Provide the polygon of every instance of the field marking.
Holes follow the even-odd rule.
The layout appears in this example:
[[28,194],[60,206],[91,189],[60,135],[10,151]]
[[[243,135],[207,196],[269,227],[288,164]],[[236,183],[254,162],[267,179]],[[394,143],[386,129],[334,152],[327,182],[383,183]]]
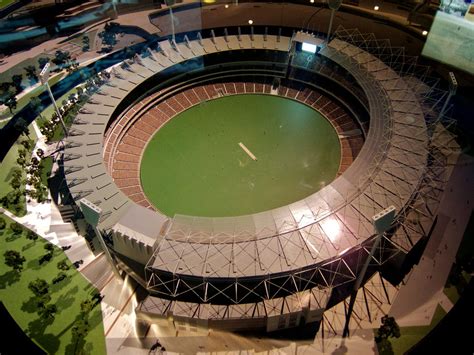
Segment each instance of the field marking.
[[238,143],[238,144],[249,156],[249,157],[255,161],[257,161],[257,159],[255,155],[241,142]]

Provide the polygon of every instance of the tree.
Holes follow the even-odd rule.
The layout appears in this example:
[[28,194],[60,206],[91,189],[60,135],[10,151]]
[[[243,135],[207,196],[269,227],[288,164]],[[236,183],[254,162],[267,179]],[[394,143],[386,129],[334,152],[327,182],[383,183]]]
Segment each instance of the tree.
[[[54,245],[50,243],[48,243],[44,245],[44,249],[48,252],[42,256],[39,260],[40,265],[51,260],[53,256],[54,250]],[[36,196],[39,201],[41,198],[41,192],[39,192],[40,189],[35,187],[35,188],[37,191],[37,192]]]
[[55,53],[55,57],[51,61],[61,69],[71,60],[70,52],[66,51],[57,50]]
[[16,95],[17,94],[24,90],[23,89],[21,84],[22,84],[23,77],[22,74],[17,74],[12,76],[12,83],[16,91]]
[[38,78],[36,66],[30,65],[24,68],[26,72],[26,75],[29,80],[31,84],[38,82]]
[[38,148],[36,152],[37,156],[41,158],[44,156],[44,151],[40,148]]
[[26,260],[20,253],[14,250],[8,250],[4,253],[5,263],[6,265],[10,267],[17,272],[21,272],[23,268],[23,264]]
[[82,50],[84,52],[86,52],[90,50],[90,40],[88,36],[86,35],[85,34],[82,38],[82,45],[83,43]]
[[42,115],[41,114],[42,108],[42,104],[40,99],[36,96],[30,100],[30,105],[33,111],[37,114],[38,114],[41,119],[43,119]]
[[75,342],[75,344],[73,352],[74,354],[79,353],[82,351],[76,351],[79,350],[83,347],[84,343],[84,339],[87,335],[89,330],[89,324],[87,320],[88,319],[79,319],[79,320],[75,322],[74,326],[72,328],[72,335]]
[[45,65],[49,62],[49,59],[45,57],[41,57],[38,59],[39,69],[41,70],[43,69]]
[[49,284],[43,279],[37,278],[36,280],[32,281],[28,284],[28,288],[32,291],[35,296],[40,297],[48,294],[49,292]]
[[4,93],[8,91],[12,84],[9,82],[4,82],[0,83],[0,91],[4,92]]
[[391,343],[388,339],[384,338],[377,342],[378,351],[380,355],[393,355],[394,353],[393,348]]
[[22,233],[23,229],[22,225],[16,222],[12,222],[10,225],[10,229],[13,233],[13,234],[17,235]]
[[21,178],[22,176],[22,170],[18,168],[14,168],[13,172],[12,173],[12,177],[14,177]]
[[54,279],[53,277],[52,283],[55,284],[59,283],[60,282],[66,278],[67,278],[67,274],[66,273],[61,271],[62,272],[59,272],[57,276]]
[[34,243],[38,238],[38,236],[34,231],[28,230],[27,235],[28,236],[26,236],[28,240],[32,240]]
[[34,157],[31,160],[31,171],[32,173],[36,173],[37,169],[38,170],[40,160],[39,162],[38,158]]
[[39,264],[41,265],[46,262],[49,262],[52,258],[53,254],[48,252],[49,253],[44,254],[39,260]]
[[79,63],[75,60],[70,60],[66,63],[65,67],[68,72],[71,73],[77,70],[79,66]]
[[[22,184],[20,179],[12,178],[10,182],[10,186],[15,190],[20,188]],[[19,158],[18,157],[17,162],[20,166],[24,166],[24,165],[26,162],[27,161],[23,158]]]
[[65,260],[64,260],[57,262],[57,267],[60,271],[61,270],[65,271],[70,269],[70,267]]
[[102,45],[107,46],[106,51],[110,52],[117,43],[117,42],[116,38],[117,34],[116,30],[117,24],[113,24],[107,23],[105,26],[103,31],[98,34],[99,38],[103,39],[102,40]]
[[93,294],[91,299],[92,299],[93,302],[94,300],[95,305],[99,304],[103,298],[103,297],[100,292],[96,290]]
[[19,143],[27,150],[30,150],[31,148],[31,142],[28,140],[23,140]]
[[[18,206],[21,208],[19,204],[20,199],[23,195],[24,191],[18,189],[17,190],[13,190],[7,193],[7,195],[1,198],[2,205],[3,204],[7,206],[14,207]],[[10,228],[11,230],[11,226],[10,224]]]
[[89,325],[87,320],[79,319],[81,320],[76,321],[76,322],[72,329],[73,336],[77,338],[81,338],[85,336],[87,334]]
[[71,93],[68,97],[68,101],[72,103],[73,104],[75,104],[77,101],[76,95],[73,93]]
[[15,90],[13,89],[14,90],[9,89],[5,94],[4,98],[1,99],[4,105],[8,107],[11,114],[12,112],[13,114],[13,110],[16,109],[17,105],[16,95],[15,94]]
[[393,354],[392,346],[388,338],[394,338],[392,337],[399,338],[400,336],[400,329],[394,318],[395,317],[389,317],[388,315],[384,315],[381,319],[382,323],[380,327],[377,331],[377,335],[374,337],[377,343],[381,354]]
[[81,87],[77,87],[77,90],[78,100],[83,100],[85,97],[84,89]]
[[91,312],[95,305],[93,301],[91,300],[85,300],[83,301],[82,301],[80,306],[81,308],[81,313],[84,319],[85,317],[85,320],[90,312]]
[[43,320],[50,321],[54,320],[55,316],[56,312],[57,314],[57,309],[56,305],[44,305],[44,307],[40,308],[39,313],[41,319]]
[[20,157],[24,157],[22,158],[26,157],[27,153],[28,152],[24,149],[19,149],[18,152],[18,156]]
[[24,118],[20,117],[19,117],[14,124],[14,128],[21,134],[23,134],[27,136],[29,136],[30,131],[29,133],[28,123]]
[[5,220],[1,217],[0,218],[0,230],[4,230],[6,226],[6,224]]

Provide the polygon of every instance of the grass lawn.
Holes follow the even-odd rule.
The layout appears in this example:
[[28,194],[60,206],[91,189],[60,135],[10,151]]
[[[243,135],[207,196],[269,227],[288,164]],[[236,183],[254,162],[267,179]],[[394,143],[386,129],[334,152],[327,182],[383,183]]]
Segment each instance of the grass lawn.
[[[0,297],[11,315],[23,330],[39,345],[48,353],[67,354],[74,354],[75,344],[72,335],[72,327],[80,315],[80,302],[90,298],[95,289],[71,264],[61,249],[55,247],[53,259],[40,266],[38,262],[39,258],[45,254],[44,246],[46,242],[41,237],[35,242],[26,239],[24,231],[21,236],[14,236],[8,228],[0,232],[0,250],[4,251],[9,250],[19,251],[26,259],[23,272],[19,275],[1,261],[0,266]],[[53,322],[45,322],[39,318],[32,292],[28,288],[28,283],[37,278],[45,279],[50,285],[51,304],[57,305],[58,312]],[[85,340],[84,353],[97,354],[105,354],[105,339],[100,306],[96,306],[89,315],[90,328]],[[57,263],[64,260],[72,267],[67,271],[68,278],[55,285],[51,284],[52,279],[58,274]],[[11,221],[4,217],[9,225]]]
[[[19,139],[10,149],[4,159],[0,164],[0,198],[1,198],[8,194],[13,189],[10,185],[10,181],[14,168],[18,167],[17,161],[18,155],[18,150],[24,147],[18,142],[27,138],[22,135]],[[14,210],[9,206],[4,205],[4,207],[8,209],[13,213],[15,213],[15,215],[22,216],[26,213],[26,201],[24,196],[20,201],[19,206],[21,208],[17,211]],[[37,138],[35,134],[32,125],[29,126],[30,132],[30,138],[32,141],[32,146],[34,146]],[[27,156],[27,160],[29,160],[31,156],[31,151]],[[23,173],[23,178],[27,177]]]
[[[53,113],[55,109],[53,105],[49,105],[46,109],[42,111],[41,116],[36,119],[37,124],[41,128],[46,122],[50,120]],[[77,112],[82,106],[85,102],[81,104],[77,103],[75,108],[62,117],[68,129],[72,124],[73,120],[77,114]],[[64,132],[61,124],[57,124],[55,128],[53,136],[51,142],[59,141],[64,138]],[[67,100],[70,95],[77,93],[77,87],[70,90],[56,100],[59,106],[61,105],[63,100]]]
[[[50,121],[52,115],[55,110],[54,105],[52,105],[52,104],[47,107],[41,112],[41,117],[38,116],[36,120],[37,124],[38,124],[40,128],[45,122]],[[78,92],[77,91],[75,87],[60,97],[55,99],[59,107],[60,106],[62,101],[67,99],[70,94]]]
[[0,0],[0,9],[1,9],[15,2],[17,0]]
[[0,121],[0,129],[7,125],[9,121],[10,120],[2,120],[4,121]]
[[[235,95],[212,100],[184,111],[161,128],[150,141],[144,153],[141,165],[141,180],[145,193],[158,209],[169,216],[176,214],[213,217],[242,215],[259,212],[293,203],[314,193],[332,181],[338,171],[340,159],[340,145],[337,134],[332,126],[319,112],[293,100],[267,95]],[[258,158],[254,161],[239,145],[240,141]]]
[[[0,113],[0,119],[3,119],[11,117],[19,111],[29,103],[32,98],[39,95],[46,90],[44,86],[40,85],[26,94],[21,97],[17,102],[17,108],[13,110],[13,113],[10,113],[9,109],[5,109],[4,111]],[[50,87],[56,83],[63,77],[63,72],[52,77],[48,80]]]
[[[81,103],[76,103],[74,107],[63,116],[64,123],[68,129],[72,126],[72,123],[76,117],[79,110],[86,102],[85,101]],[[38,118],[37,120],[39,127],[42,127],[45,122],[50,120],[53,113],[54,109],[53,105],[49,105],[42,113],[42,118]],[[55,126],[53,136],[49,142],[57,142],[64,138],[64,131],[63,127],[60,123]],[[68,99],[69,95],[78,93],[76,88],[70,90],[62,96],[57,100],[58,105],[62,103],[62,101]]]
[[[438,305],[432,319],[432,323],[428,326],[406,327],[400,327],[401,337],[399,338],[389,338],[392,345],[394,355],[402,355],[414,345],[417,343],[433,329],[446,314],[446,312]],[[374,330],[374,335],[376,335],[376,330]],[[381,351],[379,355],[384,355]]]
[[[460,294],[459,288],[455,285],[449,285],[444,288],[444,292],[446,296],[450,299],[450,301],[454,304],[458,301],[461,295]],[[470,282],[472,276],[464,271],[462,271],[461,275],[462,278],[459,287],[460,285],[462,289]]]
[[[49,58],[50,59],[54,58],[54,54],[45,53],[41,53],[34,57],[26,59],[22,62],[18,63],[9,69],[5,71],[0,73],[0,82],[11,81],[11,76],[19,74],[23,75],[23,78],[26,78],[26,73],[24,68],[31,65],[36,67],[38,75],[40,73],[38,59],[41,57]],[[0,1],[10,1],[8,0],[0,0]]]
[[93,43],[97,34],[98,30],[93,30],[91,31],[80,35],[73,38],[69,41],[82,47],[83,45],[83,37],[86,36],[89,38],[89,42],[91,49],[89,50],[92,50]]
[[40,165],[41,165],[43,169],[42,170],[41,179],[42,183],[44,186],[48,186],[48,179],[50,175],[52,169],[53,163],[53,159],[50,157],[46,157],[41,160]]

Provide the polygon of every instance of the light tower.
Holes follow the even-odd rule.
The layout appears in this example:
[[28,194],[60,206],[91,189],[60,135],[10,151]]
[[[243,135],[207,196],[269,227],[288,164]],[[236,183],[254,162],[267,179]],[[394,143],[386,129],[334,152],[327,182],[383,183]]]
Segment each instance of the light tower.
[[326,42],[329,42],[329,40],[332,28],[333,20],[335,13],[339,8],[342,2],[342,0],[328,0],[328,5],[331,10],[330,20],[328,30]]
[[42,84],[46,86],[49,95],[51,99],[58,117],[60,121],[64,131],[66,137],[68,136],[67,129],[64,122],[61,114],[53,95],[48,82],[49,77],[50,73],[50,63],[48,62],[44,67],[40,73],[40,79]]

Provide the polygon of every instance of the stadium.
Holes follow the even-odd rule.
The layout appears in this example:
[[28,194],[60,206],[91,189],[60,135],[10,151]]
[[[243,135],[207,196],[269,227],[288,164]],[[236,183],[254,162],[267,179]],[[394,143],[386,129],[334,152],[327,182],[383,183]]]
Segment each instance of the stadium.
[[[255,1],[69,1],[47,4],[25,4],[21,1],[0,8],[0,48],[8,54],[0,59],[12,81],[0,84],[0,111],[0,140],[10,147],[0,149],[0,232],[6,267],[2,280],[0,312],[10,316],[8,338],[21,337],[6,343],[25,344],[20,353],[212,353],[228,351],[302,353],[424,353],[464,344],[469,337],[460,330],[458,318],[471,306],[472,280],[473,176],[471,100],[474,69],[469,38],[474,31],[471,2],[328,0],[275,2]],[[16,253],[18,265],[6,259]],[[25,70],[30,86],[20,77]]]
[[[387,273],[387,278],[400,279],[409,264],[411,252],[424,242],[436,216],[436,206],[446,175],[446,163],[452,152],[453,137],[440,122],[436,108],[431,105],[441,93],[417,76],[419,68],[404,57],[403,48],[391,48],[389,43],[355,30],[338,29],[327,45],[322,38],[299,31],[290,38],[278,32],[257,34],[251,27],[248,34],[212,31],[211,37],[186,38],[183,42],[162,41],[145,56],[137,56],[112,70],[110,79],[81,110],[69,132],[64,153],[64,169],[70,192],[86,216],[93,205],[99,213],[98,230],[107,232],[105,239],[113,260],[148,291],[149,295],[137,308],[138,317],[151,322],[172,318],[203,327],[230,329],[266,328],[267,332],[322,320],[323,312],[349,297],[355,285],[360,286]],[[317,111],[330,125],[328,130],[302,123],[317,142],[319,132],[326,136],[335,131],[339,145],[307,146],[301,133],[284,148],[300,144],[304,149],[291,154],[305,154],[305,149],[319,149],[336,161],[337,169],[330,168],[331,162],[310,161],[308,169],[317,169],[319,173],[332,169],[328,175],[312,177],[310,181],[320,182],[301,198],[294,191],[286,205],[282,205],[271,182],[255,177],[251,181],[264,191],[254,191],[255,186],[240,188],[237,180],[259,173],[245,171],[243,165],[260,163],[272,178],[272,164],[282,165],[299,179],[307,178],[295,167],[287,168],[285,159],[294,160],[294,156],[270,156],[248,130],[264,130],[254,121],[274,116],[277,112],[264,113],[262,117],[252,117],[252,103],[235,101],[246,97],[258,100],[273,98],[292,100],[282,105],[298,103]],[[240,115],[233,117],[222,132],[233,137],[216,143],[213,128],[236,108],[244,106],[250,122]],[[210,191],[194,180],[218,166],[230,158],[238,170],[203,181]],[[233,204],[232,197],[245,195],[246,189],[262,202],[257,209]],[[317,54],[309,54],[297,49],[305,41],[312,41],[320,46]],[[247,140],[263,153],[242,152],[236,144]],[[155,139],[165,140],[169,140],[185,148],[154,145]],[[166,73],[179,65],[189,68],[184,76]],[[282,140],[291,135],[291,128],[271,139]],[[182,114],[197,109],[205,111],[184,119]],[[213,111],[208,106],[223,100],[229,100]],[[158,172],[161,168],[172,175],[160,180]],[[185,122],[159,136],[174,123]],[[284,126],[297,117],[284,117]],[[282,54],[294,50],[290,61]],[[196,149],[203,149],[196,157],[189,152]],[[272,141],[262,141],[275,152]],[[279,187],[289,190],[296,179],[290,179],[289,186]],[[216,158],[212,151],[228,155]],[[242,124],[248,126],[233,134]],[[223,147],[232,144],[230,153]],[[193,216],[180,211],[195,211]],[[196,172],[191,160],[200,168]]]

